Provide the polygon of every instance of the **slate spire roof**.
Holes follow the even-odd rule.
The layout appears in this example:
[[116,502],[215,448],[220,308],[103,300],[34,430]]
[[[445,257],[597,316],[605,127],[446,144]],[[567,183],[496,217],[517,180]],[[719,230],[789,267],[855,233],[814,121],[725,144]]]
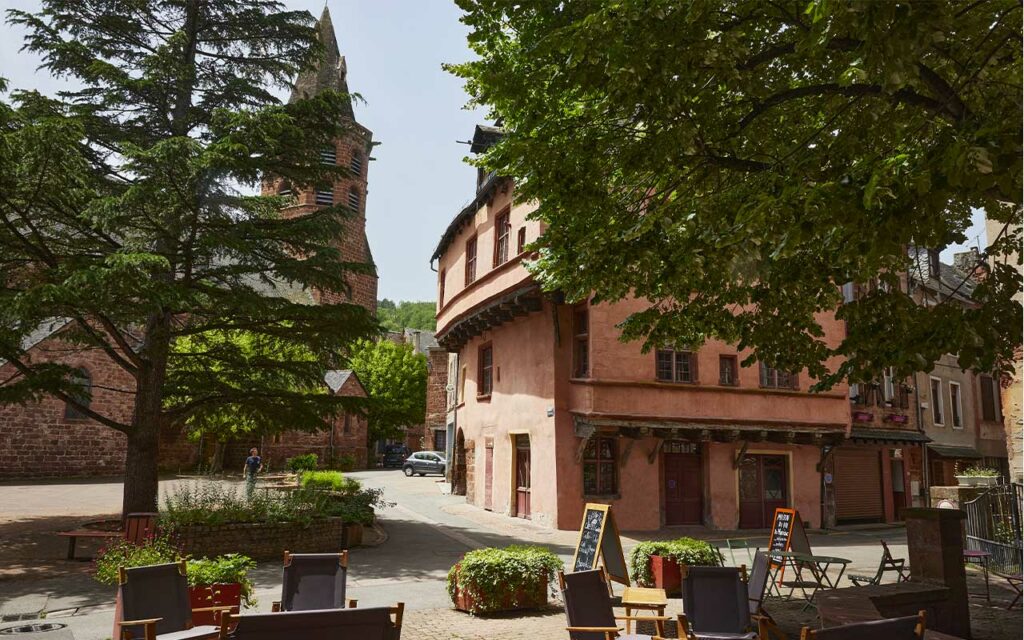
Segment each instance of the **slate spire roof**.
[[[323,56],[315,67],[300,72],[296,80],[289,102],[294,102],[300,99],[314,96],[327,89],[331,89],[348,94],[347,77],[347,68],[345,58],[340,53],[329,9],[326,5],[317,24],[318,38],[324,47]],[[345,114],[350,119],[355,120],[350,102]]]

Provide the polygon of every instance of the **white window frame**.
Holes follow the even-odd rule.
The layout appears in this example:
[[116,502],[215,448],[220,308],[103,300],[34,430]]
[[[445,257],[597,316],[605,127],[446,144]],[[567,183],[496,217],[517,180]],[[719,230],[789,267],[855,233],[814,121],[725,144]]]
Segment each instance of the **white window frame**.
[[[964,417],[962,409],[962,387],[960,383],[951,381],[948,384],[950,390],[949,392],[951,403],[951,425],[953,429],[964,430]],[[954,403],[953,390],[954,385],[957,389],[956,399]],[[960,425],[956,424],[956,418],[959,418]]]
[[895,386],[894,371],[892,367],[884,369],[883,376],[882,392],[883,394],[883,401],[895,405]]
[[[942,392],[942,378],[930,377],[930,400],[934,404],[931,408],[931,413],[932,421],[934,426],[945,426],[944,398]],[[931,383],[938,382],[938,392],[936,395],[934,386]],[[940,418],[939,422],[935,420],[936,407]]]

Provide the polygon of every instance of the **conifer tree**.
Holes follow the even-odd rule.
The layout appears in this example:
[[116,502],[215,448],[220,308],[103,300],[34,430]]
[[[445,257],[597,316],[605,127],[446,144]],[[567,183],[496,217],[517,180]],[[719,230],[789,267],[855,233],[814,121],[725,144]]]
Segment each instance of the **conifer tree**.
[[[372,314],[355,304],[308,304],[302,290],[347,291],[347,275],[372,271],[372,265],[346,262],[336,247],[349,211],[340,204],[287,220],[279,212],[283,199],[248,195],[267,175],[282,176],[298,189],[327,186],[347,170],[320,162],[319,151],[350,126],[351,97],[332,90],[284,106],[272,93],[318,60],[322,51],[311,15],[261,0],[43,0],[39,13],[9,11],[7,20],[28,29],[26,48],[43,56],[45,72],[70,79],[76,88],[48,98],[33,92],[15,92],[10,105],[0,105],[0,358],[13,364],[19,375],[0,388],[0,402],[28,402],[51,393],[94,420],[127,435],[124,511],[153,511],[157,505],[157,465],[160,431],[207,418],[216,423],[235,412],[245,423],[267,427],[315,429],[358,399],[335,397],[324,390],[324,370],[345,364],[350,343],[377,330]],[[131,378],[135,411],[128,422],[90,403],[72,368],[60,362],[42,362],[24,350],[25,338],[45,322],[67,321],[61,337],[82,349],[97,349]]]

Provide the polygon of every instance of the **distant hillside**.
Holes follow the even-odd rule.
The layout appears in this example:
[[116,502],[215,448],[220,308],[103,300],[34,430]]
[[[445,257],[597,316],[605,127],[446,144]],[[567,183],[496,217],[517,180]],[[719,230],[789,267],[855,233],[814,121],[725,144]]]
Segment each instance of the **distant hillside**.
[[378,318],[385,327],[392,331],[400,331],[406,328],[434,331],[436,326],[435,317],[435,303],[430,301],[401,301],[397,304],[389,299],[378,300]]

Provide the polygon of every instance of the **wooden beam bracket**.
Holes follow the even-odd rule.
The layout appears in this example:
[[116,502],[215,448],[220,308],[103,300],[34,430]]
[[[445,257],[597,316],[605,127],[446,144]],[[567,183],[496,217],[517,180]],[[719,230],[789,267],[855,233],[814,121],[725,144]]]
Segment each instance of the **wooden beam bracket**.
[[744,441],[732,464],[733,469],[739,469],[740,462],[745,455],[749,444],[747,441]]
[[647,457],[648,464],[653,464],[657,456],[661,451],[665,442],[664,439],[659,439],[657,443]]

